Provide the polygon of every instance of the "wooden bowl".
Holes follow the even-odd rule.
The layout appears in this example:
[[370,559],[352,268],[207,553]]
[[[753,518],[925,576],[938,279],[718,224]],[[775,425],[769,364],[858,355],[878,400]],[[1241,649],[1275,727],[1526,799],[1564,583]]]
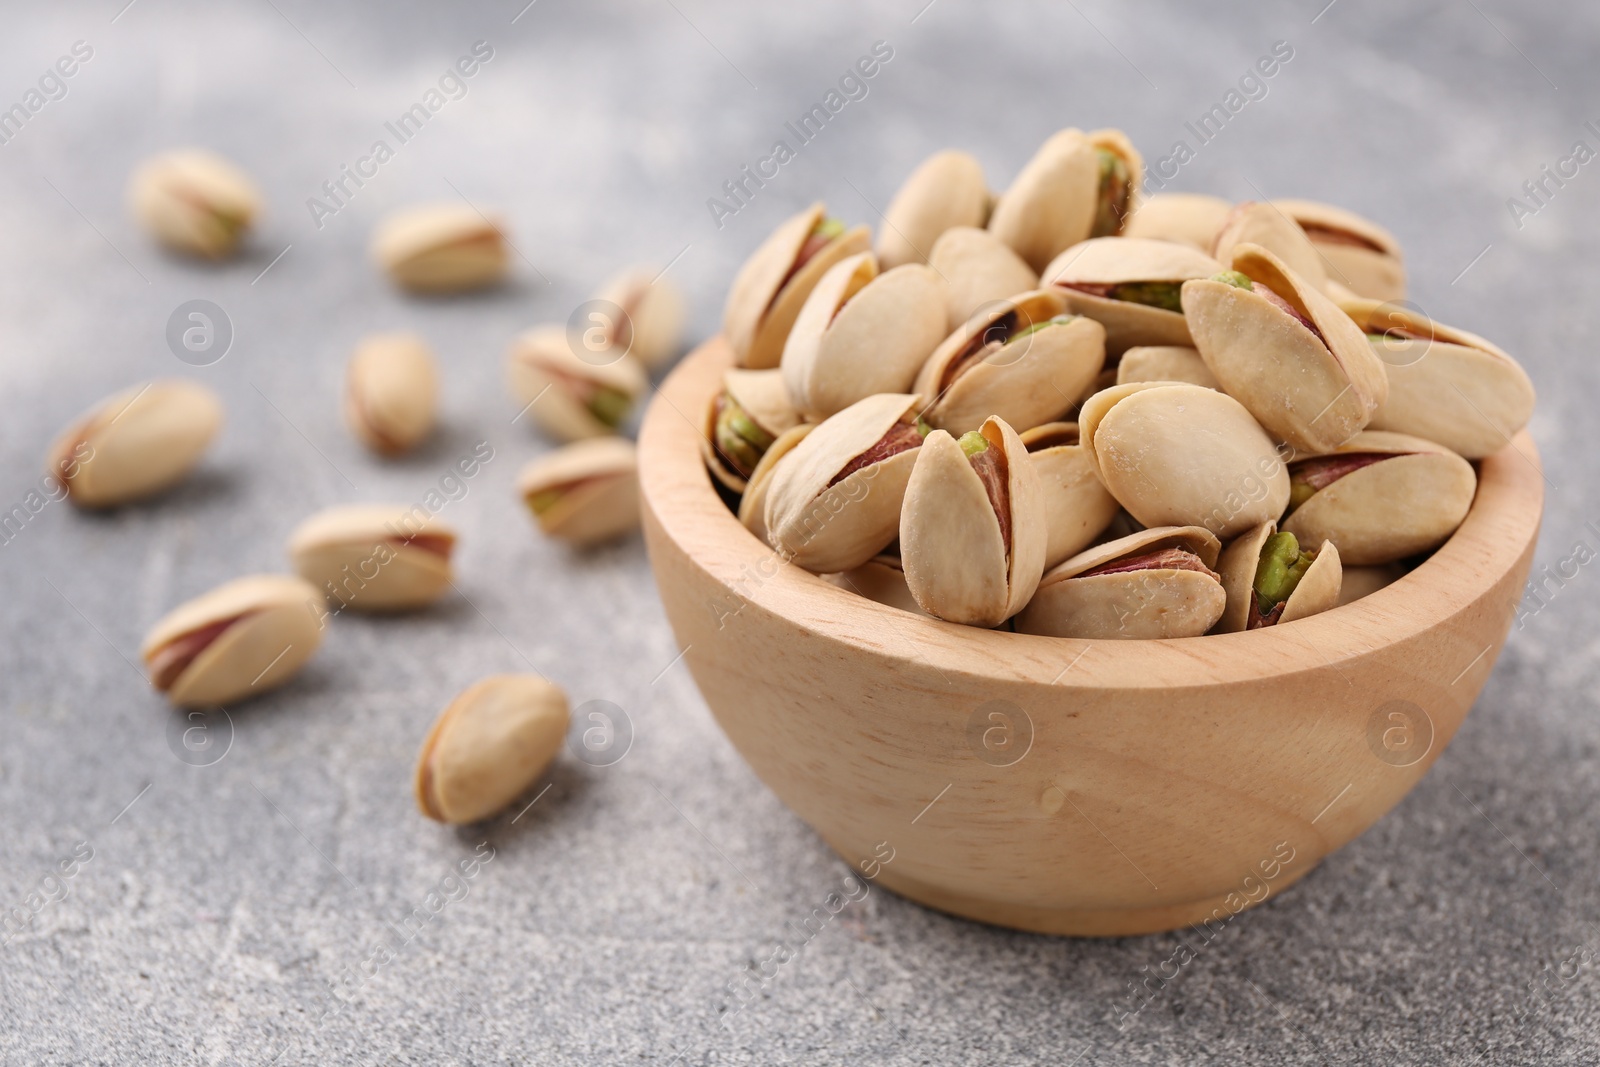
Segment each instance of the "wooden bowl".
[[743,528],[712,487],[699,450],[704,413],[733,357],[716,338],[688,357],[664,383],[645,419],[639,444],[645,533],[663,603],[688,665],[722,729],[764,782],[839,854],[881,885],[935,909],[1005,926],[1055,934],[1126,935],[1222,921],[1290,885],[1374,823],[1416,784],[1454,734],[1482,687],[1509,630],[1534,552],[1544,492],[1536,451],[1527,434],[1481,464],[1476,501],[1461,528],[1434,556],[1400,581],[1352,604],[1277,629],[1179,640],[1118,642],[1046,638],[949,624],[880,605],[788,564]]

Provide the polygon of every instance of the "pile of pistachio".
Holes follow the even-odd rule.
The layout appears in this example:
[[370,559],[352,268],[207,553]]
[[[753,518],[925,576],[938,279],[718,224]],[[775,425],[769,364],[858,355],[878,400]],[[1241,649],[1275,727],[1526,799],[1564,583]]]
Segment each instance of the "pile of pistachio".
[[893,197],[874,246],[867,227],[842,225],[819,203],[783,222],[742,266],[728,293],[723,331],[737,361],[705,415],[705,463],[743,524],[785,559],[873,600],[956,623],[1075,638],[1178,638],[1278,626],[1359,598],[1395,581],[1453,534],[1474,501],[1477,461],[1503,448],[1531,416],[1535,391],[1519,364],[1492,343],[1406,307],[1401,247],[1382,227],[1337,207],[1302,200],[1236,203],[1188,193],[1141,196],[1142,158],[1121,132],[1065,130],[1049,138],[1001,195],[991,196],[980,163],[962,151],[942,151],[922,163]]

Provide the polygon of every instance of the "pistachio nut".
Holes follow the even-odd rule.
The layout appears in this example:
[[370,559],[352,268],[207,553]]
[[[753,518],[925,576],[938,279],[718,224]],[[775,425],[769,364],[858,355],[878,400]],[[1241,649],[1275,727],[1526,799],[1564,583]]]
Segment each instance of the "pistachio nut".
[[823,275],[804,304],[788,336],[781,363],[783,379],[796,408],[809,420],[819,421],[868,396],[880,393],[903,393],[910,388],[924,362],[946,336],[944,288],[937,272],[923,264],[906,264],[880,274],[872,253],[861,253],[839,261]]
[[1399,563],[1373,566],[1342,567],[1342,578],[1337,606],[1343,606],[1370,595],[1404,577],[1406,570]]
[[386,455],[398,455],[410,450],[431,432],[436,418],[438,384],[434,358],[426,342],[412,333],[371,335],[359,344],[348,365],[343,411],[346,424],[357,438],[369,448]]
[[1472,333],[1441,324],[1407,308],[1358,297],[1339,305],[1366,335],[1385,366],[1389,394],[1374,413],[1368,427],[1409,434],[1441,444],[1468,459],[1484,458],[1505,447],[1531,416],[1535,401],[1534,387],[1519,363],[1495,345]]
[[544,533],[581,546],[619,537],[638,528],[640,519],[637,452],[633,441],[618,437],[603,437],[573,443],[528,463],[519,474],[516,489]]
[[1040,287],[1038,275],[1009,247],[988,231],[971,227],[956,227],[948,230],[935,242],[930,253],[929,264],[945,282],[947,330],[954,331],[985,306]]
[[1210,630],[1223,613],[1227,597],[1215,568],[1220,547],[1217,537],[1201,527],[1166,527],[1151,528],[1087,549],[1045,573],[1033,598],[1016,618],[1017,632],[1049,636],[1088,639],[1162,639],[1200,636]]
[[921,397],[903,394],[882,394],[864,399],[821,423],[793,447],[773,468],[763,510],[768,541],[795,564],[814,573],[833,573],[857,567],[887,547],[897,536],[902,500],[923,436],[915,414]]
[[627,354],[611,353],[605,362],[593,362],[573,352],[564,327],[546,326],[526,331],[514,341],[507,354],[508,383],[513,396],[542,428],[562,442],[614,434],[627,419],[638,397],[648,388],[648,378],[641,364]]
[[1289,474],[1274,444],[1241,404],[1225,393],[1188,383],[1148,382],[1114,386],[1088,399],[1078,417],[1082,442],[1102,481],[1123,507],[1145,526],[1201,526],[1225,540],[1281,514],[1290,497]]
[[1227,597],[1227,606],[1213,633],[1231,633],[1283,624],[1333,608],[1339,603],[1342,571],[1338,550],[1327,540],[1315,548],[1304,548],[1292,533],[1277,530],[1276,523],[1269,520],[1237,537],[1223,552],[1217,566]]
[[1296,222],[1320,253],[1328,267],[1330,276],[1359,296],[1380,300],[1400,300],[1406,296],[1406,275],[1400,243],[1388,230],[1352,212],[1332,205],[1301,199],[1274,200],[1273,205]]
[[375,259],[397,285],[416,292],[442,294],[479,289],[498,283],[506,274],[509,258],[502,225],[467,204],[442,203],[418,206],[395,213],[381,222],[374,234],[372,249]]
[[536,674],[505,674],[484,678],[458,695],[434,722],[420,751],[415,777],[415,793],[420,811],[430,819],[449,824],[465,824],[487,818],[506,808],[546,771],[559,754],[571,717],[565,692]]
[[818,202],[780,224],[743,265],[731,285],[724,312],[723,331],[739,365],[761,370],[779,365],[788,333],[809,293],[829,268],[845,257],[868,250],[870,233],[865,225],[847,229],[841,221],[826,216],[825,204]]
[[162,243],[176,250],[216,261],[233,253],[261,211],[261,196],[249,178],[234,165],[206,150],[190,149],[164,153],[142,164],[132,175],[128,201],[137,220]]
[[653,370],[662,366],[680,350],[688,310],[683,295],[671,279],[660,272],[646,267],[635,267],[621,272],[602,287],[596,298],[615,305],[622,312],[618,320],[605,323],[606,345],[623,350],[646,367]]
[[1105,327],[1107,355],[1117,356],[1132,346],[1193,344],[1180,302],[1181,285],[1190,279],[1211,277],[1223,268],[1203,252],[1166,241],[1122,238],[1089,240],[1066,250],[1042,272],[1041,283],[1062,293],[1070,311],[1093,318]]
[[998,626],[1029,602],[1043,572],[1047,538],[1046,515],[1039,476],[1019,436],[1005,421],[991,416],[978,430],[963,434],[959,440],[943,429],[933,430],[917,453],[899,520],[900,554],[907,585],[918,604],[931,616],[952,622],[989,627]]
[[343,609],[384,612],[422,607],[440,598],[452,582],[451,556],[457,539],[454,530],[432,518],[424,509],[402,505],[359,504],[330,507],[306,519],[291,534],[287,548],[294,570]]
[[823,576],[830,583],[880,604],[928,617],[910,591],[899,555],[887,551],[849,571]]
[[724,373],[724,387],[709,406],[701,442],[701,450],[708,469],[719,483],[735,493],[744,493],[749,478],[767,450],[781,434],[800,423],[801,419],[792,402],[781,369],[753,370],[734,368]]
[[949,336],[922,367],[912,389],[931,401],[921,416],[932,425],[959,434],[978,428],[992,414],[1012,425],[1031,428],[1064,414],[1100,372],[1104,362],[1104,329],[1091,319],[1065,314],[1063,297],[1051,290],[1036,290],[990,305]]
[[1386,397],[1388,388],[1384,366],[1357,325],[1314,286],[1287,268],[1277,256],[1257,246],[1245,244],[1233,250],[1232,270],[1216,277],[1184,283],[1181,300],[1197,350],[1224,389],[1240,401],[1265,428],[1300,451],[1330,451],[1364,427]]
[[172,610],[149,631],[140,650],[152,685],[178,707],[224,704],[274,688],[292,677],[314,653],[322,637],[324,611],[320,592],[301,579],[283,575],[258,575],[233,580]]
[[1195,348],[1183,346],[1136,346],[1125,351],[1117,366],[1115,384],[1163,381],[1184,382],[1220,390],[1217,380],[1206,365]]
[[1188,245],[1209,255],[1215,244],[1217,235],[1233,209],[1231,202],[1218,197],[1200,194],[1176,193],[1157,193],[1141,201],[1123,230],[1123,237],[1160,240]]
[[98,508],[120,505],[155,494],[182,479],[197,464],[222,423],[222,403],[209,388],[181,379],[166,379],[139,384],[102,401],[72,422],[57,438],[48,452],[45,469],[63,484],[70,500],[83,507]]
[[1091,238],[1117,236],[1135,204],[1142,177],[1142,158],[1119,130],[1099,130],[1087,134],[1070,127],[1047,139],[995,205],[987,227],[1038,272],[1066,248]]
[[1290,463],[1292,486],[1289,512],[1280,527],[1306,543],[1334,542],[1342,560],[1358,567],[1389,563],[1438,547],[1457,529],[1471,507],[1477,485],[1473,467],[1459,455],[1424,439],[1386,431],[1363,431],[1329,453]]
[[1219,263],[1231,263],[1234,250],[1244,244],[1253,244],[1273,253],[1290,270],[1320,291],[1326,291],[1329,279],[1322,257],[1305,233],[1293,219],[1274,204],[1262,202],[1243,202],[1234,207],[1218,232],[1211,253]]
[[737,514],[742,525],[761,541],[769,541],[765,520],[767,494],[773,471],[780,461],[815,428],[817,424],[798,424],[780,434],[764,452],[748,480],[748,484],[739,500]]
[[913,171],[890,201],[876,244],[878,259],[885,271],[909,263],[927,263],[932,248],[943,233],[954,227],[984,227],[992,204],[981,165],[971,154],[956,150],[943,150],[929,157]]
[[1047,538],[1044,567],[1049,569],[1085,548],[1104,532],[1119,512],[1120,506],[1101,482],[1090,457],[1080,442],[1078,424],[1069,422],[1054,422],[1035,427],[1019,434],[1039,479],[1046,520]]

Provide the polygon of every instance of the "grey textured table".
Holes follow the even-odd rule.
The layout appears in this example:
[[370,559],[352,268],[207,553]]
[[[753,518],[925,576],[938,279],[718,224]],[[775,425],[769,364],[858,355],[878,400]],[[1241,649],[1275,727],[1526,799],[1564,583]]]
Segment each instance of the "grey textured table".
[[[807,4],[497,2],[449,14],[421,4],[355,13],[299,0],[218,5],[107,1],[9,10],[0,31],[0,105],[10,107],[80,40],[94,53],[0,150],[0,505],[24,500],[55,430],[100,395],[145,377],[187,373],[226,396],[228,427],[198,475],[161,500],[100,516],[52,503],[0,544],[0,907],[23,915],[0,938],[0,1062],[11,1063],[213,1063],[1594,1063],[1600,1052],[1596,682],[1600,677],[1594,568],[1571,561],[1527,607],[1477,708],[1430,776],[1387,819],[1284,896],[1239,920],[1129,1020],[1128,994],[1176,950],[1174,935],[1088,943],[1026,936],[950,919],[879,892],[841,914],[738,1015],[726,985],[786,940],[845,868],[759,784],[714,726],[666,628],[640,540],[580,556],[535,537],[510,488],[518,466],[544,449],[501,386],[500,354],[517,329],[565,316],[609,271],[635,259],[662,263],[692,296],[696,336],[714,331],[730,273],[773,223],[815,196],[870,222],[911,165],[947,143],[972,149],[1002,187],[1040,140],[1063,125],[1124,127],[1155,164],[1182,138],[1194,149],[1168,186],[1244,199],[1298,194],[1341,202],[1388,223],[1408,246],[1416,299],[1430,312],[1498,339],[1524,360],[1542,395],[1533,430],[1546,460],[1550,494],[1539,568],[1600,550],[1600,426],[1592,335],[1600,165],[1586,164],[1535,202],[1521,188],[1584,142],[1600,150],[1600,6],[1307,0],[1287,5],[1078,2],[1016,9],[966,0]],[[495,457],[442,513],[462,530],[461,596],[404,619],[339,618],[313,665],[288,688],[235,710],[227,756],[205,767],[177,759],[171,713],[134,668],[142,631],[173,604],[240,573],[283,568],[282,539],[312,509],[347,500],[417,500],[481,439]],[[408,777],[425,728],[451,695],[483,674],[531,664],[585,699],[613,700],[634,724],[632,751],[609,768],[566,759],[526,815],[453,833],[418,817]],[[243,163],[268,193],[272,211],[246,259],[210,270],[158,254],[125,218],[125,175],[148,152],[195,141]],[[429,302],[401,299],[366,264],[365,241],[381,213],[417,199],[461,198],[507,211],[519,252],[514,286],[479,298]],[[350,441],[337,416],[343,361],[361,333],[397,326],[426,333],[446,364],[445,432],[414,458],[379,464]],[[894,54],[854,100],[719,229],[707,204],[881,39]],[[494,57],[319,228],[306,205],[480,39]],[[172,309],[194,297],[221,304],[237,332],[226,358],[198,370],[177,362],[163,338]],[[1294,54],[1206,144],[1186,130],[1279,41]],[[406,922],[443,885],[445,905],[426,925]],[[459,861],[493,848],[472,879],[449,881]]]

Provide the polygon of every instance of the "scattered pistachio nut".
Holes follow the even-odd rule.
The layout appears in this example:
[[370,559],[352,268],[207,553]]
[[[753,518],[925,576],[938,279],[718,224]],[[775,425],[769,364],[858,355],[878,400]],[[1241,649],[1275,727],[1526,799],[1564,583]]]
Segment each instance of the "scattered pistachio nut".
[[484,678],[458,695],[434,722],[420,751],[415,778],[415,794],[421,812],[430,819],[447,824],[465,824],[485,819],[505,809],[545,773],[560,751],[571,719],[567,697],[560,688],[537,675],[507,674]]
[[1044,567],[1049,569],[1078,553],[1100,537],[1120,511],[1120,506],[1100,480],[1092,460],[1080,442],[1078,424],[1070,422],[1054,422],[1032,428],[1019,435],[1029,454],[1030,461],[1038,475],[1046,519],[1047,539]]
[[1264,202],[1243,202],[1233,209],[1217,234],[1211,254],[1219,263],[1231,263],[1234,250],[1244,244],[1252,244],[1273,253],[1290,270],[1320,291],[1326,291],[1329,279],[1322,256],[1299,225],[1287,214],[1273,204]]
[[1184,346],[1136,346],[1124,352],[1116,368],[1115,384],[1164,381],[1183,382],[1220,390],[1220,385],[1195,348]]
[[957,330],[972,316],[990,304],[1039,288],[1039,277],[1017,253],[987,230],[970,227],[954,227],[942,234],[932,247],[928,263],[945,282],[946,326],[948,331]]
[[915,614],[930,617],[917,602],[907,583],[902,563],[897,553],[885,552],[849,571],[823,576],[832,584],[878,603]]
[[292,533],[286,546],[295,571],[341,609],[385,612],[417,608],[432,603],[446,592],[452,581],[451,558],[457,537],[455,531],[420,508],[403,505],[360,504],[331,507],[306,518]]
[[[765,522],[767,491],[770,485],[772,473],[779,462],[815,428],[816,424],[802,423],[792,427],[780,434],[764,452],[752,473],[739,501],[737,515],[741,523],[760,541],[770,542]],[[749,373],[777,373],[773,371]]]
[[1355,213],[1332,205],[1301,199],[1273,200],[1273,205],[1296,222],[1320,253],[1328,267],[1330,276],[1360,297],[1389,301],[1405,299],[1407,289],[1402,249],[1397,239],[1386,229]]
[[395,283],[414,292],[436,294],[454,293],[488,287],[501,281],[506,274],[509,258],[502,224],[467,204],[441,203],[417,206],[395,213],[384,220],[375,231],[372,248],[374,257]]
[[529,462],[519,474],[517,489],[543,533],[581,546],[619,537],[638,528],[640,520],[637,449],[632,441],[618,437],[603,437],[577,442]]
[[981,165],[971,154],[956,150],[943,150],[932,155],[914,170],[890,201],[876,243],[878,259],[885,271],[902,265],[926,263],[937,240],[953,227],[981,227],[986,224],[992,203]]
[[734,493],[744,493],[748,482],[766,452],[784,432],[800,423],[801,419],[790,397],[781,369],[753,370],[734,368],[724,373],[724,387],[709,406],[701,440],[701,449],[708,468],[717,481]]
[[1237,537],[1222,553],[1217,566],[1227,597],[1227,606],[1213,633],[1231,633],[1285,624],[1329,609],[1339,604],[1342,570],[1338,551],[1328,540],[1313,548],[1303,547],[1292,533],[1277,530],[1277,524],[1269,520]]
[[1216,238],[1234,207],[1225,199],[1209,195],[1181,193],[1158,193],[1142,200],[1123,230],[1123,237],[1160,240],[1188,245],[1208,255],[1215,246]]
[[1091,238],[1117,236],[1136,204],[1137,192],[1143,178],[1142,157],[1119,130],[1099,130],[1088,134],[1071,127],[1049,137],[996,203],[987,227],[1039,272],[1066,248]]
[[663,366],[679,351],[687,318],[687,307],[682,294],[672,280],[660,271],[645,267],[635,267],[622,272],[606,283],[597,294],[597,299],[614,304],[621,312],[621,318],[605,325],[607,343],[626,352],[646,367],[653,370]]
[[129,201],[136,219],[164,245],[179,251],[217,261],[234,253],[261,211],[261,196],[249,178],[233,164],[201,148],[166,152],[147,161],[135,171],[130,182]]
[[513,396],[531,418],[556,439],[567,442],[617,433],[649,383],[644,367],[630,356],[618,351],[592,361],[573,352],[564,327],[552,325],[531,329],[516,338],[507,353],[508,383]]
[[1202,252],[1171,242],[1126,238],[1104,238],[1087,241],[1064,251],[1041,275],[1041,283],[1062,293],[1070,311],[1093,318],[1105,327],[1107,355],[1116,356],[1133,346],[1163,345],[1186,346],[1193,344],[1180,301],[1181,286],[1190,279],[1213,277],[1223,266]]
[[435,425],[439,382],[432,353],[425,341],[413,333],[392,333],[369,336],[358,345],[348,364],[343,411],[346,424],[361,443],[381,454],[392,456],[404,454],[427,437]]
[[212,390],[188,380],[170,379],[143,383],[109,397],[79,417],[53,442],[46,460],[46,470],[64,484],[69,500],[86,508],[114,507],[153,495],[181,480],[198,462],[223,422],[223,406]]

